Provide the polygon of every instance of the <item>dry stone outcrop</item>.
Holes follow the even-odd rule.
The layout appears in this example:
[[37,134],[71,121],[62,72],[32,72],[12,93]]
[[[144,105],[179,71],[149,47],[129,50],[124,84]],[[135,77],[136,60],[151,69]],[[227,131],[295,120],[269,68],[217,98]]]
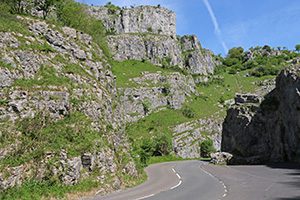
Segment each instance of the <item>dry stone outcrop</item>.
[[178,125],[172,128],[173,136],[173,146],[175,154],[183,158],[201,158],[200,151],[200,143],[206,139],[209,138],[213,140],[213,143],[216,150],[220,150],[221,142],[221,138],[222,124],[220,121],[212,119],[200,119]]
[[195,84],[191,76],[185,76],[177,72],[168,74],[156,73],[144,73],[141,77],[133,78],[131,81],[139,85],[137,86],[139,87],[121,89],[123,94],[121,98],[122,103],[124,108],[125,116],[126,121],[136,121],[149,114],[160,109],[168,107],[174,109],[180,109],[186,101],[186,98],[196,93]]
[[176,15],[174,12],[162,7],[148,6],[141,6],[130,8],[120,8],[112,9],[106,6],[97,7],[93,6],[88,8],[88,13],[93,16],[103,21],[105,27],[110,31],[118,34],[125,33],[146,33],[166,35],[176,35]]
[[[52,151],[39,153],[40,157],[10,166],[1,166],[0,177],[0,191],[21,184],[25,181],[33,179],[41,180],[48,176],[55,177],[63,183],[68,185],[72,185],[77,183],[93,174],[98,174],[100,183],[107,183],[112,177],[115,181],[114,188],[119,189],[122,185],[118,172],[128,173],[132,176],[137,176],[135,165],[129,153],[130,148],[123,128],[123,112],[117,97],[117,90],[114,77],[103,53],[99,46],[94,42],[91,36],[68,27],[59,28],[40,20],[20,16],[16,18],[27,28],[28,33],[0,32],[0,135],[11,139],[1,144],[0,155],[0,161],[16,156],[22,157],[21,153],[24,147],[24,138],[34,137],[16,129],[17,124],[25,120],[34,120],[38,116],[46,116],[43,126],[47,126],[47,123],[59,123],[75,113],[81,113],[87,120],[89,130],[103,138],[101,141],[96,140],[89,150],[78,152],[76,156],[63,149],[56,149]],[[127,158],[125,162],[118,160],[117,154],[122,154],[122,159]],[[28,148],[25,153],[34,153],[34,148]],[[68,129],[72,130],[76,124],[71,124]],[[56,130],[58,135],[63,134]]]
[[295,65],[282,71],[276,79],[276,88],[266,95],[260,103],[253,95],[241,99],[240,97],[236,98],[238,104],[236,104],[228,110],[226,118],[223,124],[222,146],[222,150],[233,154],[232,163],[248,163],[252,164],[272,162],[294,161],[299,162],[300,158],[300,149],[299,151],[300,137],[299,133],[300,127],[299,117],[300,99],[299,93],[300,85],[300,65]]
[[100,7],[91,7],[86,10],[91,15],[103,21],[106,28],[111,35],[108,38],[108,43],[113,55],[115,59],[120,61],[133,59],[138,60],[148,60],[153,64],[165,67],[172,66],[177,66],[182,69],[193,75],[208,75],[213,73],[215,66],[219,64],[212,52],[201,47],[199,40],[196,36],[176,36],[176,18],[175,13],[164,8],[152,6],[140,6],[132,8],[124,8],[112,9],[107,6]]

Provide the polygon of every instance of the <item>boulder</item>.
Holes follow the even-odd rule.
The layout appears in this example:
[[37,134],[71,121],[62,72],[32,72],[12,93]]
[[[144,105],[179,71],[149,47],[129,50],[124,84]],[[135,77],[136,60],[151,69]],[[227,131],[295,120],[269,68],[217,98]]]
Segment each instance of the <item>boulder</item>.
[[210,163],[211,163],[219,165],[228,164],[232,158],[233,156],[232,154],[225,152],[219,152],[215,153],[211,153],[210,155],[211,159]]

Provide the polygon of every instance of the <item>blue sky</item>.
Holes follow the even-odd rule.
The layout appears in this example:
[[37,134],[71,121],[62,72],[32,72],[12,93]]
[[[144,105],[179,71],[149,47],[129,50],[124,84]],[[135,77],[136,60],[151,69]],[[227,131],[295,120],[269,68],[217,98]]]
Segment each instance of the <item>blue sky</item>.
[[[191,34],[197,35],[203,47],[207,48],[218,54],[225,54],[226,50],[234,47],[241,46],[246,49],[252,46],[264,45],[267,44],[274,47],[286,47],[290,49],[294,49],[295,44],[300,44],[300,0],[110,0],[113,3],[120,6],[141,5],[161,5],[175,11],[177,15],[177,31],[178,35]],[[87,4],[102,5],[106,4],[108,0],[76,0]]]

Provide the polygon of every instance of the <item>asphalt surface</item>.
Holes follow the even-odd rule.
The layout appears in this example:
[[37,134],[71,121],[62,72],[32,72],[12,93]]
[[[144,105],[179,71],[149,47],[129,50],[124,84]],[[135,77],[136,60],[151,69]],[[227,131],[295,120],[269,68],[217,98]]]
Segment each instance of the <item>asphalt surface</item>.
[[92,199],[97,200],[140,200],[144,199],[149,200],[239,200],[300,200],[300,169],[299,165],[284,165],[262,166],[218,166],[210,165],[204,162],[198,161],[183,161],[179,162],[164,163],[153,165],[147,168],[148,180],[143,184],[134,188],[114,193],[107,196],[97,196]]

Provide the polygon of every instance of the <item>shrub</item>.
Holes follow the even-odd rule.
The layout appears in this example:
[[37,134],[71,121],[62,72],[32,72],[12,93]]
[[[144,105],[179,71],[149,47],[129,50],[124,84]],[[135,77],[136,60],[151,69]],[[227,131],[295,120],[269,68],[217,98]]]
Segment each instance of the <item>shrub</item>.
[[160,134],[154,138],[153,145],[154,149],[153,154],[153,156],[162,156],[169,155],[172,149],[172,139],[170,135],[166,134]]
[[210,155],[210,153],[212,153],[216,151],[213,145],[213,141],[210,139],[205,139],[207,140],[202,141],[200,145],[201,158],[202,157],[209,157]]
[[194,118],[196,115],[194,111],[190,108],[188,107],[184,107],[182,111],[182,113],[185,117],[190,118]]
[[257,68],[256,68],[250,72],[250,75],[254,76],[259,77],[270,75],[277,75],[279,73],[280,69],[274,66],[262,66]]
[[115,5],[110,2],[109,2],[105,5],[106,9],[107,7],[108,9],[109,14],[116,14],[117,11],[121,9],[121,8]]
[[153,153],[153,142],[149,139],[144,139],[141,144],[139,150],[140,162],[141,160],[142,165],[146,166],[148,161],[152,155]]
[[295,46],[295,50],[298,52],[300,52],[300,44],[298,44]]
[[149,101],[145,101],[143,102],[142,102],[144,113],[146,114],[150,112],[151,104]]
[[110,52],[107,45],[106,37],[106,31],[101,21],[94,18],[88,15],[85,11],[85,7],[79,3],[76,2],[72,0],[65,0],[58,3],[57,4],[57,15],[58,21],[63,24],[62,25],[71,27],[86,33],[92,36],[94,41],[101,47],[105,55],[110,58]]

